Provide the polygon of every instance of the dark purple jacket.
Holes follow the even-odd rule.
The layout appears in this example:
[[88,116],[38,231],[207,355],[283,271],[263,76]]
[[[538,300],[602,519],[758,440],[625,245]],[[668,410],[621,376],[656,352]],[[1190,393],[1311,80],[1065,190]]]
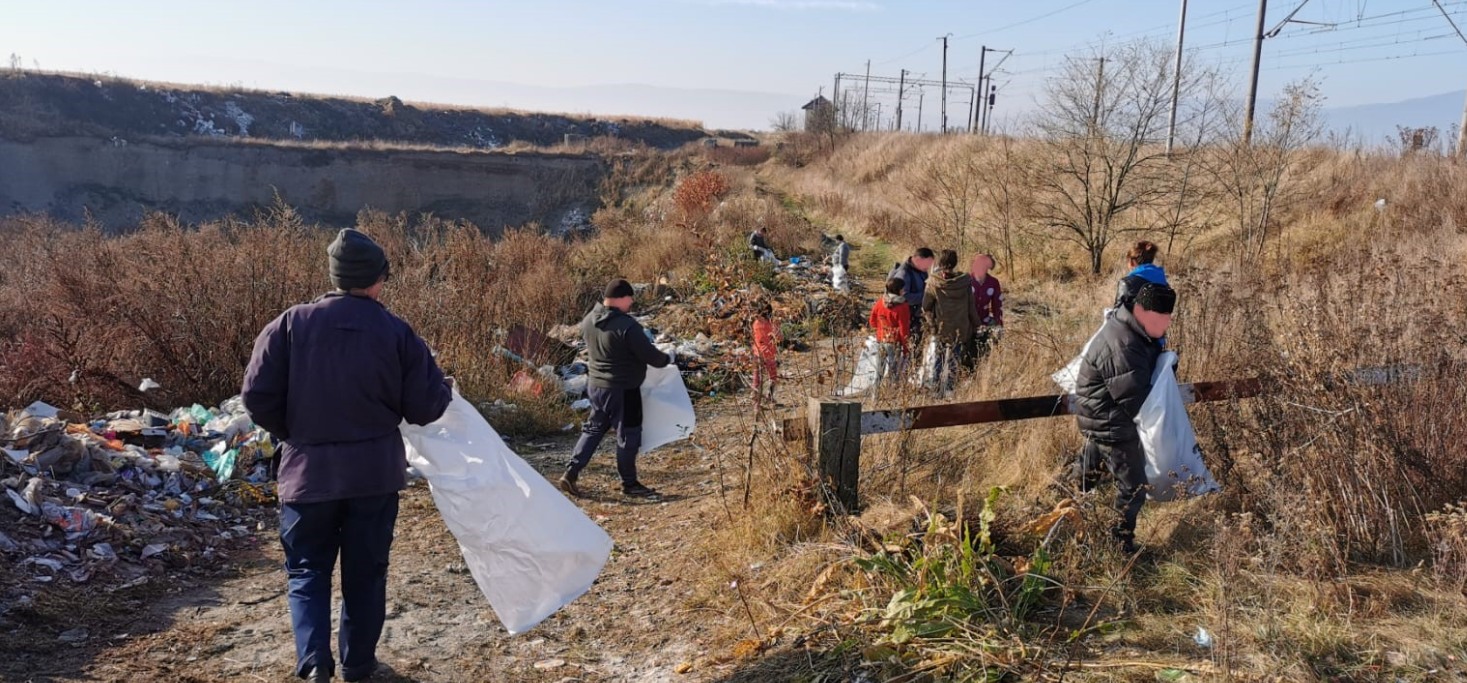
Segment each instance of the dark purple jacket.
[[254,422],[284,443],[278,478],[280,501],[287,503],[310,503],[393,493],[405,488],[405,450],[398,426],[404,421],[420,426],[441,418],[451,399],[451,391],[425,344],[407,324],[371,298],[333,292],[309,304],[295,306],[267,325],[258,337],[245,377],[241,396]]

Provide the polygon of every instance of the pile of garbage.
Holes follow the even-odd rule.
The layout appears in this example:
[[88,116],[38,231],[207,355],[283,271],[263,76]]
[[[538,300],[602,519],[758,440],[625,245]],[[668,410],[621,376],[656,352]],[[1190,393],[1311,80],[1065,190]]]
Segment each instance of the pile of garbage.
[[275,499],[269,468],[276,447],[264,431],[255,427],[237,396],[214,410],[195,405],[165,414],[149,410],[115,412],[93,420],[40,402],[0,417],[0,486],[6,494],[0,501],[0,550],[20,578],[37,585],[63,580],[84,584],[105,573],[110,582],[141,583],[159,569],[205,566],[224,560],[231,541],[254,535]]
[[[711,274],[708,279],[716,283],[714,290],[691,295],[679,292],[664,282],[633,285],[643,302],[652,301],[633,312],[654,343],[665,351],[674,351],[687,388],[696,396],[714,396],[742,389],[749,381],[754,366],[750,347],[753,320],[761,303],[772,305],[774,321],[782,327],[785,347],[795,350],[807,350],[804,337],[843,332],[863,326],[869,306],[859,293],[832,290],[829,280],[830,268],[799,255],[774,264],[779,291],[772,291],[754,282],[736,282],[733,272]],[[517,325],[507,330],[494,352],[519,367],[509,382],[513,392],[539,399],[560,390],[573,410],[588,411],[586,352],[578,324],[562,324],[543,333]],[[517,405],[501,400],[484,407],[492,411],[515,410]]]

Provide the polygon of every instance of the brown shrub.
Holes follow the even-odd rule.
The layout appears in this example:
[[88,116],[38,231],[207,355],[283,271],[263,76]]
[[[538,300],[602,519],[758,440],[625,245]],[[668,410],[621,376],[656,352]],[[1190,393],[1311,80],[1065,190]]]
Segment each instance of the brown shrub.
[[723,173],[710,170],[695,171],[683,179],[674,190],[674,202],[678,209],[686,216],[693,218],[704,217],[731,188],[729,180]]

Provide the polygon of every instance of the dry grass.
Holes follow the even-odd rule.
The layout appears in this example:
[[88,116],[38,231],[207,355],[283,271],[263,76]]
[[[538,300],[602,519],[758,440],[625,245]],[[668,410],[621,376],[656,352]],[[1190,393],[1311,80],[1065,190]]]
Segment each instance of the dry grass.
[[[725,490],[709,535],[689,549],[688,565],[703,587],[689,607],[744,615],[747,622],[720,635],[746,650],[795,648],[828,673],[863,671],[877,679],[970,678],[1006,673],[1027,680],[1152,680],[1164,668],[1245,680],[1436,680],[1463,675],[1467,524],[1459,506],[1467,483],[1456,448],[1467,438],[1467,388],[1460,330],[1467,329],[1467,283],[1458,266],[1467,255],[1467,169],[1450,161],[1313,151],[1300,181],[1312,192],[1279,212],[1263,255],[1245,259],[1226,219],[1190,226],[1162,257],[1182,299],[1170,343],[1180,352],[1182,381],[1262,375],[1276,390],[1265,398],[1193,407],[1190,413],[1204,452],[1224,491],[1209,498],[1146,506],[1139,535],[1149,550],[1139,561],[1123,557],[1104,541],[1111,514],[1103,493],[1076,501],[1078,518],[1042,545],[1022,527],[1076,494],[1064,473],[1081,443],[1071,420],[1051,419],[893,435],[865,440],[862,457],[863,514],[829,519],[807,455],[776,437],[773,415],[743,411],[732,434],[704,437]],[[820,231],[840,231],[875,255],[857,269],[870,288],[884,261],[922,243],[946,247],[913,219],[909,188],[924,161],[963,148],[1006,172],[1037,147],[894,134],[855,137],[836,147],[749,167],[725,164],[713,171],[696,151],[628,157],[616,164],[594,236],[565,244],[525,230],[491,243],[470,227],[364,215],[362,225],[386,245],[397,267],[389,304],[437,346],[443,360],[479,397],[496,397],[510,368],[484,361],[483,349],[509,321],[543,327],[577,318],[601,281],[618,274],[687,291],[753,276],[736,260],[748,231],[762,224],[781,253],[814,250]],[[165,383],[158,401],[226,396],[238,382],[239,356],[264,320],[323,287],[325,239],[281,209],[256,221],[187,229],[157,220],[136,235],[111,240],[38,221],[12,221],[0,237],[17,266],[0,273],[0,396],[16,404],[36,397],[95,405],[141,400],[131,389],[145,375]],[[1092,333],[1113,293],[1113,278],[1088,276],[1089,256],[1031,226],[1020,200],[1005,213],[990,201],[978,212],[976,249],[999,252],[1001,220],[1014,226],[1015,260],[996,271],[1006,290],[1007,335],[952,400],[1053,394],[1050,377]],[[857,333],[803,321],[813,352],[785,356],[781,379],[786,404],[835,393],[851,375],[861,340]],[[940,637],[898,639],[892,597],[931,588],[961,588],[984,599],[981,616]],[[1415,383],[1363,388],[1340,380],[1356,367],[1421,364]],[[965,537],[987,527],[993,544],[976,558],[985,571],[962,573]],[[868,562],[883,554],[918,576],[963,576],[909,585]],[[902,388],[867,403],[895,407],[934,402],[919,390]],[[1015,608],[1010,585],[1043,575],[1036,602]],[[1199,626],[1213,635],[1211,648],[1193,644]],[[75,367],[85,370],[76,386],[64,381]]]
[[[1235,236],[1222,220],[1198,226],[1163,257],[1183,302],[1170,341],[1182,354],[1182,380],[1269,376],[1276,390],[1266,398],[1193,407],[1191,413],[1203,450],[1224,491],[1204,499],[1147,506],[1140,532],[1149,554],[1134,564],[1104,544],[1110,513],[1104,497],[1080,502],[1084,522],[1053,541],[1049,577],[1065,588],[1049,596],[1020,641],[987,630],[952,639],[892,646],[892,622],[872,617],[895,593],[877,577],[850,562],[876,553],[871,534],[890,539],[921,538],[923,513],[913,499],[952,517],[960,500],[969,500],[966,519],[974,525],[974,502],[995,485],[1007,489],[996,508],[1002,556],[1026,556],[1036,545],[1016,529],[1074,493],[1064,473],[1081,442],[1071,420],[1053,419],[868,438],[862,446],[862,517],[818,524],[821,508],[809,482],[809,464],[799,450],[760,436],[755,444],[751,511],[709,539],[706,552],[779,577],[748,594],[757,622],[782,624],[837,661],[827,666],[915,679],[923,672],[964,679],[999,670],[1038,679],[1151,680],[1160,668],[1249,680],[1435,680],[1462,675],[1467,633],[1461,628],[1466,527],[1458,504],[1467,485],[1456,449],[1467,427],[1460,334],[1467,317],[1460,263],[1467,254],[1467,202],[1450,188],[1467,182],[1462,165],[1427,156],[1404,159],[1314,150],[1299,181],[1312,189],[1306,199],[1283,208],[1271,243],[1260,259],[1240,259]],[[1112,279],[1086,276],[1086,254],[1026,231],[1018,269],[999,270],[1008,294],[1009,333],[953,401],[1053,393],[1048,374],[1063,364],[1093,331],[1113,292]],[[947,246],[913,227],[883,229],[921,160],[960,142],[903,135],[859,136],[804,166],[767,165],[760,175],[794,213],[872,244]],[[836,340],[786,370],[790,397],[827,396],[850,376],[860,340]],[[1424,370],[1415,382],[1393,387],[1354,387],[1340,380],[1356,368],[1418,363]],[[899,406],[933,399],[900,391],[866,404]],[[1191,642],[1201,626],[1216,642],[1208,649]],[[798,544],[772,529],[800,529]],[[1378,196],[1389,199],[1385,212],[1371,208]],[[994,651],[1011,658],[995,669]],[[743,609],[725,594],[721,607]]]

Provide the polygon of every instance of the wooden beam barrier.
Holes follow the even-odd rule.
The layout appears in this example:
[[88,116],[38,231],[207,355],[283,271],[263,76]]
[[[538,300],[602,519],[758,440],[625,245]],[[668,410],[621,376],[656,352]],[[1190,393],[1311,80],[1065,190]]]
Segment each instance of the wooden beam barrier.
[[[1067,394],[1003,399],[862,412],[860,416],[861,436],[955,426],[981,424],[1059,416],[1073,414],[1075,395]],[[1238,380],[1198,382],[1179,385],[1184,403],[1196,403],[1239,399],[1257,396],[1265,392],[1265,382],[1261,377]],[[786,419],[782,424],[785,440],[791,442],[806,438],[808,420]]]
[[[858,401],[810,397],[805,419],[788,419],[781,422],[785,442],[807,439],[820,475],[822,489],[832,513],[847,514],[857,509],[860,450],[862,436],[907,431],[1030,419],[1073,414],[1077,396],[1066,394],[935,405],[863,412]],[[1267,380],[1256,378],[1179,384],[1184,404],[1242,399],[1262,395],[1272,388]],[[1358,369],[1336,379],[1342,383],[1360,386],[1371,386],[1412,382],[1420,378],[1422,369],[1416,365]]]

